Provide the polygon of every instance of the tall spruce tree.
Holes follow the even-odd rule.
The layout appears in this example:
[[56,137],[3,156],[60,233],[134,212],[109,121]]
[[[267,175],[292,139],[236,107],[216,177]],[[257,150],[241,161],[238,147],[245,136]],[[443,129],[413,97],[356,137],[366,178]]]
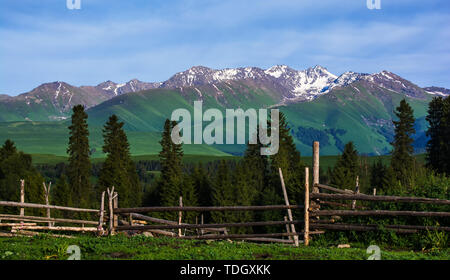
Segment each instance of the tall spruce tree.
[[[297,150],[292,137],[286,116],[280,112],[279,119],[279,146],[278,153],[270,156],[269,159],[270,163],[269,174],[269,182],[263,191],[262,200],[262,205],[275,205],[284,204],[280,177],[279,174],[279,168],[281,168],[288,195],[289,202],[292,204],[301,204],[304,196],[304,165],[301,159],[300,152]],[[283,213],[273,211],[267,212],[265,211],[261,213],[262,219],[267,220],[283,220]],[[273,232],[281,229],[281,227],[266,227],[266,231]],[[298,211],[294,211],[294,216],[303,215]]]
[[87,207],[89,204],[92,190],[90,181],[91,169],[89,141],[89,133],[87,121],[88,116],[84,110],[83,105],[77,105],[73,107],[72,121],[69,127],[70,134],[67,152],[69,155],[69,162],[67,172],[69,182],[72,192],[72,201],[75,207]]
[[377,160],[371,167],[371,172],[370,184],[372,188],[376,188],[378,194],[388,194],[392,193],[398,184],[393,169],[389,166],[384,165],[381,159]]
[[[159,178],[157,189],[159,199],[162,206],[175,206],[179,204],[179,196],[182,195],[183,178],[184,178],[182,171],[182,158],[183,156],[182,145],[173,143],[171,136],[172,129],[173,129],[177,123],[168,119],[165,122],[161,140],[160,142],[162,149],[159,155],[161,167],[161,175]],[[163,216],[169,219],[175,218],[175,213],[167,213]]]
[[[218,169],[213,187],[213,200],[215,206],[231,206],[236,205],[235,196],[235,189],[232,182],[232,176],[226,161],[221,159]],[[235,213],[229,212],[212,212],[211,214],[212,220],[216,223],[233,222],[237,221]]]
[[445,165],[444,160],[444,155],[442,150],[444,142],[443,127],[444,101],[442,97],[434,97],[429,104],[428,113],[426,119],[429,124],[426,134],[429,138],[426,148],[426,162],[428,167],[434,170],[439,173],[442,173]]
[[[261,150],[264,146],[258,140],[256,144],[252,144],[248,143],[244,154],[243,163],[242,167],[243,167],[245,171],[245,175],[249,188],[253,189],[257,193],[250,202],[253,206],[262,203],[262,194],[264,189],[267,185],[269,181],[269,166],[268,157],[265,155],[261,155]],[[258,139],[258,134],[255,135],[256,139]]]
[[442,152],[444,156],[442,161],[443,163],[443,172],[447,174],[448,176],[450,173],[450,98],[446,97],[444,100],[443,108],[442,127],[442,132],[441,132],[443,136],[442,145]]
[[[4,144],[0,149],[0,200],[9,201],[19,201],[20,195],[20,180],[25,179],[25,202],[36,203],[45,203],[42,183],[44,179],[36,170],[32,164],[32,160],[31,156],[22,152],[17,150],[14,143],[10,140],[6,140]],[[25,214],[30,215],[41,215],[45,213],[45,209],[25,209]],[[17,213],[17,209],[0,207],[2,213]]]
[[413,144],[414,141],[412,137],[415,132],[414,126],[415,118],[414,120],[413,110],[404,98],[396,109],[395,114],[398,119],[397,121],[393,121],[395,128],[395,132],[394,141],[391,143],[393,147],[392,153],[391,164],[398,180],[405,186],[412,186],[415,164],[415,160],[413,156],[414,149]]
[[356,184],[356,177],[359,173],[358,158],[358,153],[355,148],[353,142],[350,141],[345,145],[343,153],[338,159],[332,171],[331,185],[339,188],[346,189],[353,189]]
[[140,184],[139,179],[135,165],[131,158],[130,147],[125,131],[123,129],[124,123],[119,121],[118,117],[116,115],[112,115],[104,126],[103,133],[104,141],[103,152],[107,154],[106,160],[103,164],[100,172],[99,181],[100,191],[104,191],[106,188],[114,186],[119,196],[121,207],[135,207],[140,206],[141,202],[142,191]]

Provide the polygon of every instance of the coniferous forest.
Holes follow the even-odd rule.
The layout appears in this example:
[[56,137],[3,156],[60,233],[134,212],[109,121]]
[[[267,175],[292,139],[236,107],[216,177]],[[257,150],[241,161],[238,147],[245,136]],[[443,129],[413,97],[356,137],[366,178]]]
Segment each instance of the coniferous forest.
[[[166,120],[162,125],[159,160],[149,161],[133,161],[124,124],[115,114],[103,126],[103,153],[107,156],[101,163],[91,163],[89,142],[88,117],[83,105],[73,107],[67,150],[68,162],[54,165],[33,165],[31,156],[18,150],[12,139],[5,142],[0,150],[0,201],[19,201],[19,179],[26,180],[26,202],[44,203],[43,182],[53,182],[50,204],[79,207],[98,207],[100,194],[108,187],[114,186],[119,195],[120,207],[161,206],[177,206],[182,195],[184,206],[284,205],[278,169],[282,169],[289,199],[291,204],[302,204],[304,196],[305,167],[312,164],[303,160],[294,143],[292,133],[285,115],[280,112],[280,142],[278,154],[266,156],[260,154],[261,144],[248,144],[242,157],[238,159],[214,161],[203,163],[187,163],[183,161],[183,145],[173,143],[170,136],[176,122]],[[320,182],[341,189],[354,189],[357,176],[361,193],[370,194],[375,187],[378,195],[398,195],[449,199],[450,171],[450,98],[436,97],[429,103],[427,119],[429,126],[427,131],[426,164],[418,162],[413,150],[414,122],[414,111],[405,99],[395,108],[396,118],[393,122],[395,130],[391,154],[388,161],[380,158],[368,164],[368,157],[359,154],[352,142],[346,143],[334,166],[321,170]],[[203,216],[205,223],[210,223],[283,220],[284,211],[268,211],[264,212],[212,212]],[[351,233],[330,233],[327,238],[346,239],[371,238],[413,243],[418,246],[423,246],[424,239],[417,237],[400,237],[392,234],[374,233],[359,235]],[[388,224],[390,219],[401,224],[413,219],[423,225],[450,225],[443,219],[394,217],[377,221]],[[233,228],[232,233],[277,232],[282,227],[264,227]],[[389,204],[390,210],[423,210],[432,207],[427,205],[415,206]],[[195,223],[202,213],[188,212],[184,218],[186,222]],[[152,213],[158,217],[174,220],[174,213]],[[375,218],[357,218],[360,223],[377,222]],[[55,216],[66,217],[70,214],[55,211]],[[42,214],[40,209],[30,210],[29,214]],[[303,212],[296,210],[293,216],[302,218]],[[15,211],[4,206],[3,213]],[[446,211],[443,206],[431,208]]]

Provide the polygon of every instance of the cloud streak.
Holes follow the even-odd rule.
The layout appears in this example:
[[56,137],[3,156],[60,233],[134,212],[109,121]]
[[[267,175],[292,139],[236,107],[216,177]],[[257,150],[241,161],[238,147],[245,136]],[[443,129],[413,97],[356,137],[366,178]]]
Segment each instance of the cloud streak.
[[[450,31],[447,26],[450,16],[447,1],[429,1],[428,6],[422,1],[403,1],[387,2],[381,11],[372,11],[365,8],[365,1],[331,1],[271,1],[267,0],[253,1],[152,1],[145,2],[115,1],[108,5],[108,1],[83,1],[82,10],[77,14],[60,7],[60,1],[52,0],[31,10],[0,0],[0,4],[6,8],[0,12],[0,92],[15,95],[28,90],[44,82],[63,80],[76,85],[96,84],[108,79],[121,82],[136,78],[146,81],[163,81],[175,73],[196,65],[203,65],[215,68],[254,66],[265,68],[275,64],[286,64],[298,69],[321,64],[337,75],[349,70],[372,73],[385,69],[396,73],[422,86],[433,85],[450,87]],[[437,12],[433,5],[442,4]]]

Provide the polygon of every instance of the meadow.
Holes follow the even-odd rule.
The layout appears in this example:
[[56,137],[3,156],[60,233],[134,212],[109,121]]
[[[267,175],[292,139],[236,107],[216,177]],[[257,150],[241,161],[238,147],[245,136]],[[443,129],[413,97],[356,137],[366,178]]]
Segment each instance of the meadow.
[[[122,259],[145,260],[367,260],[370,255],[367,251],[367,247],[371,244],[352,244],[352,248],[337,248],[337,244],[326,246],[312,242],[308,248],[302,245],[298,248],[293,246],[274,244],[262,244],[243,242],[184,240],[162,237],[156,238],[137,235],[130,237],[122,234],[106,237],[84,236],[75,236],[71,238],[57,238],[44,235],[32,237],[0,237],[0,260],[66,260],[71,256],[67,252],[68,246],[77,245],[80,249],[80,260],[111,260]],[[450,260],[450,249],[422,251],[413,251],[406,249],[393,248],[381,245],[381,260]]]

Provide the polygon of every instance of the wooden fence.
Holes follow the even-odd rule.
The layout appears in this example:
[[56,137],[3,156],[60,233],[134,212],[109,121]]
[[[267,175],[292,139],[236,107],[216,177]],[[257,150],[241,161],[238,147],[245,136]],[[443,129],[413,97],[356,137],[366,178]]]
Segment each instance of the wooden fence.
[[[101,235],[125,231],[136,233],[146,232],[152,235],[161,235],[184,239],[229,239],[265,242],[278,242],[291,244],[298,246],[301,241],[308,245],[312,234],[323,234],[324,230],[357,231],[390,230],[401,233],[415,233],[421,230],[431,230],[450,231],[449,226],[397,225],[353,224],[335,222],[342,217],[349,216],[399,216],[422,217],[450,217],[450,212],[403,211],[381,210],[368,209],[368,206],[357,204],[357,201],[450,205],[450,200],[430,198],[392,196],[376,195],[375,188],[372,195],[361,194],[359,190],[359,183],[357,178],[354,190],[344,190],[319,183],[319,143],[314,141],[313,150],[313,169],[312,188],[310,188],[309,168],[305,167],[305,194],[304,205],[290,205],[282,172],[279,168],[279,173],[285,205],[239,206],[212,206],[204,207],[183,205],[181,196],[178,206],[160,207],[118,208],[119,198],[113,187],[102,193],[101,198],[100,209],[86,209],[53,205],[49,205],[50,185],[43,184],[46,197],[46,204],[25,203],[24,181],[21,180],[20,202],[0,201],[0,206],[15,207],[21,208],[18,215],[8,214],[0,214],[0,227],[10,227],[13,233],[36,234],[27,230],[94,232]],[[205,224],[202,213],[200,221],[196,218],[196,223],[183,223],[183,213],[188,212],[204,213],[208,212],[249,211],[281,211],[286,210],[286,215],[282,221],[256,221],[246,222]],[[272,233],[230,234],[230,228],[240,227],[281,226],[285,225],[285,232]],[[51,217],[51,210],[59,210],[76,212],[95,213],[99,219],[93,221]],[[171,221],[143,214],[155,212],[173,212],[179,215],[177,221]],[[30,216],[25,216],[23,208],[33,208],[46,209],[46,217]],[[298,217],[294,218],[291,210],[303,210],[303,221]],[[349,209],[320,209],[324,205],[334,207],[344,207]],[[64,225],[56,226],[55,223],[82,225],[77,227]],[[105,193],[107,197],[107,209],[105,209]],[[38,225],[44,223],[48,225]]]
[[[50,205],[49,202],[51,183],[47,186],[44,182],[45,200],[46,204],[29,203],[25,203],[25,181],[21,179],[20,184],[20,202],[0,201],[0,206],[7,207],[13,207],[20,208],[18,215],[12,214],[0,214],[0,227],[7,227],[11,228],[11,233],[21,235],[34,235],[38,234],[35,230],[54,231],[63,232],[67,231],[72,232],[94,232],[100,235],[102,235],[106,233],[103,227],[105,223],[103,221],[106,217],[104,207],[104,191],[101,200],[101,205],[100,209],[90,209],[62,206]],[[51,210],[58,210],[79,213],[91,213],[95,214],[99,217],[98,220],[88,220],[61,218],[51,218]],[[25,208],[36,209],[46,209],[46,217],[36,216],[25,216]],[[1,231],[0,236],[9,236],[11,235]],[[56,223],[60,224],[62,225],[56,225]]]
[[[304,242],[307,246],[310,238],[308,234],[311,229],[316,230],[358,231],[389,230],[399,233],[416,233],[422,230],[427,230],[450,231],[450,227],[443,226],[403,225],[352,224],[340,223],[335,222],[343,216],[368,216],[373,217],[382,216],[395,217],[399,216],[418,217],[450,217],[450,212],[409,211],[378,210],[368,209],[368,207],[356,205],[357,201],[385,202],[419,204],[446,205],[450,205],[450,200],[431,198],[376,195],[376,189],[373,189],[373,195],[361,194],[359,190],[359,181],[358,176],[356,179],[355,190],[341,189],[325,185],[319,183],[319,176],[318,172],[319,162],[319,143],[315,142],[313,151],[314,169],[313,189],[310,193],[308,180],[309,172],[308,168],[305,169],[306,176],[305,189],[305,207]],[[321,205],[334,206],[348,208],[343,210],[339,209],[321,210]],[[327,217],[321,221],[320,217]],[[351,201],[351,203],[345,203],[345,201]]]

